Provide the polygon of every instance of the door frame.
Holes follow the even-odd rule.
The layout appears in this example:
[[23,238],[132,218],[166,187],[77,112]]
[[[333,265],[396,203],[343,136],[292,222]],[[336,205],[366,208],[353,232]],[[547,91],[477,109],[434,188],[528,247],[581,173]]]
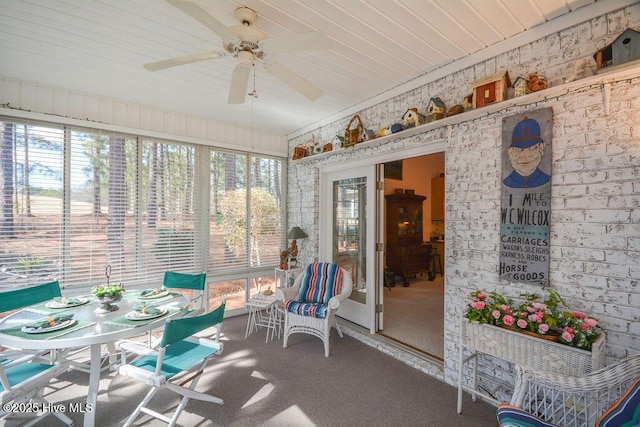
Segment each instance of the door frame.
[[[407,148],[401,148],[373,154],[370,150],[360,150],[360,158],[338,156],[340,162],[338,163],[319,167],[319,205],[318,251],[320,258],[324,254],[322,245],[331,245],[331,239],[326,243],[327,238],[322,236],[332,236],[332,229],[326,230],[330,226],[326,223],[327,205],[331,199],[331,193],[326,194],[326,177],[329,173],[353,169],[362,166],[376,167],[378,173],[377,181],[384,182],[383,175],[383,163],[442,152],[446,152],[447,140],[451,138],[452,126],[447,126],[447,136],[440,139]],[[383,310],[376,314],[376,306],[382,303],[384,288],[383,274],[384,264],[384,250],[375,251],[375,256],[367,258],[367,274],[371,271],[380,273],[375,275],[375,299],[369,315],[373,317],[369,329],[370,333],[374,334],[382,329]],[[383,186],[379,186],[376,196],[377,202],[375,222],[368,228],[378,232],[374,239],[376,243],[383,243],[384,237],[384,196],[378,195],[384,192]]]
[[377,263],[367,261],[375,258],[376,238],[376,226],[377,222],[376,213],[377,208],[372,209],[371,206],[376,206],[376,165],[362,165],[357,167],[341,168],[334,170],[323,170],[320,174],[320,199],[319,232],[319,260],[333,262],[333,218],[333,183],[338,180],[362,177],[367,177],[365,191],[367,204],[365,208],[366,227],[365,234],[366,246],[362,248],[365,252],[366,265],[364,267],[364,277],[366,277],[366,305],[350,299],[342,300],[339,316],[366,328],[373,334],[376,330],[375,308],[377,298],[376,293],[378,277],[375,270]]

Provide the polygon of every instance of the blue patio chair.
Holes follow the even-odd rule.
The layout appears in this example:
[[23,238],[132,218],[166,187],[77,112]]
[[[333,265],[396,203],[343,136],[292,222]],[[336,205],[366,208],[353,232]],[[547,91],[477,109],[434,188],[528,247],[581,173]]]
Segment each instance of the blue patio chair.
[[0,419],[10,418],[11,412],[5,411],[10,403],[23,404],[31,401],[33,409],[37,406],[39,410],[35,413],[36,417],[23,425],[33,425],[41,419],[50,414],[55,416],[68,426],[73,425],[73,421],[62,412],[51,412],[42,409],[51,407],[51,403],[43,397],[43,390],[52,379],[67,371],[66,362],[46,363],[35,362],[32,355],[22,355],[6,363],[0,365]]
[[[171,271],[166,271],[164,275],[162,289],[186,291],[185,294],[190,300],[189,305],[183,316],[191,316],[201,314],[208,311],[208,288],[206,280],[206,273],[192,274],[175,272]],[[151,347],[157,346],[156,338],[154,334],[160,330],[154,330],[148,331],[148,346]]]
[[206,279],[206,273],[195,274],[191,274],[167,271],[164,276],[162,288],[167,289],[176,289],[189,291],[191,300],[188,315],[196,315],[208,311],[208,289]]
[[[122,364],[118,370],[120,374],[133,378],[151,386],[150,390],[123,426],[130,426],[142,412],[174,426],[179,416],[190,398],[216,403],[223,404],[222,399],[194,390],[205,367],[211,358],[222,353],[223,345],[219,340],[224,315],[225,303],[222,303],[216,310],[201,315],[167,320],[159,346],[155,349],[138,342],[126,341],[119,343],[121,351]],[[147,406],[156,393],[163,388],[176,392],[183,397],[171,418],[149,408]],[[193,335],[215,326],[216,333],[212,339]],[[127,357],[133,353],[138,356],[127,364]]]
[[[38,285],[14,289],[0,293],[0,313],[9,312],[27,307],[36,304],[51,300],[56,297],[62,297],[58,280]],[[0,352],[0,360],[10,361],[11,355],[6,352]],[[30,352],[28,353],[41,355],[49,353],[48,349],[47,351]],[[15,355],[15,352],[10,353]]]
[[7,312],[23,308],[32,305],[50,300],[56,297],[62,297],[58,280],[43,284],[34,286],[33,286],[14,289],[0,293],[0,312]]

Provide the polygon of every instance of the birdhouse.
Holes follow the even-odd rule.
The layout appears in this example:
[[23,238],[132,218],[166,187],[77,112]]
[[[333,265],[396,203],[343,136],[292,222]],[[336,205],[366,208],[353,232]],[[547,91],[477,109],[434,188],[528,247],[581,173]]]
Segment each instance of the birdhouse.
[[504,71],[484,78],[476,81],[472,86],[473,94],[473,108],[479,108],[494,103],[503,101],[507,99],[507,90],[511,83],[509,78],[508,71]]
[[418,126],[424,124],[427,120],[426,116],[418,112],[418,110],[416,107],[406,110],[402,117],[402,121],[405,129]]
[[512,87],[514,88],[514,97],[517,97],[525,95],[527,93],[527,89],[528,79],[525,78],[521,76],[519,76],[513,83]]
[[437,97],[432,97],[429,101],[427,108],[427,122],[430,122],[444,118],[446,114],[446,107],[444,103],[441,98]]
[[363,141],[367,141],[372,140],[376,138],[376,134],[373,130],[366,128],[365,128],[363,132],[362,139]]
[[597,52],[594,56],[598,70],[605,67],[619,65],[638,59],[640,59],[640,32],[632,29],[628,28],[610,44]]
[[343,148],[344,137],[337,135],[336,135],[332,141],[333,149],[336,150]]

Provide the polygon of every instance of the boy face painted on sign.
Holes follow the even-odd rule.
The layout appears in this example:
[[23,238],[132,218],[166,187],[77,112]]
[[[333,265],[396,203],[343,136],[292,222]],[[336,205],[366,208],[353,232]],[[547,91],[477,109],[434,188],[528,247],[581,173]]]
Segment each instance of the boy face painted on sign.
[[529,176],[534,172],[541,162],[544,152],[545,144],[543,141],[536,144],[525,148],[514,147],[514,146],[508,148],[507,153],[513,169],[523,176]]

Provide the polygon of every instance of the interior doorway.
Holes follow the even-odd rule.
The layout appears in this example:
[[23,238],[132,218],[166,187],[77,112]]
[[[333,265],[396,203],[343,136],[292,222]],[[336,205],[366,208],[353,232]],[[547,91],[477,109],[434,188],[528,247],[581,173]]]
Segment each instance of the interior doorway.
[[[379,333],[414,349],[440,359],[444,359],[444,221],[444,181],[444,152],[386,163],[384,180],[385,206],[385,282],[383,300],[383,327]],[[423,256],[425,246],[431,249],[430,260]],[[405,245],[412,245],[407,248],[401,248]]]

